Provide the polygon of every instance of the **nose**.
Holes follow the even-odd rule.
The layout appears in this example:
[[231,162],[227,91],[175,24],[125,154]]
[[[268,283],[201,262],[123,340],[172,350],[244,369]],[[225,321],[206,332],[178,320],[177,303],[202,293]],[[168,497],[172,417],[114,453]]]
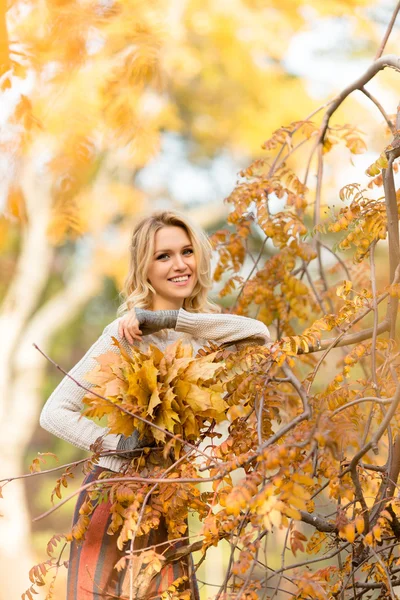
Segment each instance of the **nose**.
[[180,254],[179,254],[175,256],[174,261],[174,269],[179,270],[185,270],[186,268],[186,264],[184,260],[184,257]]

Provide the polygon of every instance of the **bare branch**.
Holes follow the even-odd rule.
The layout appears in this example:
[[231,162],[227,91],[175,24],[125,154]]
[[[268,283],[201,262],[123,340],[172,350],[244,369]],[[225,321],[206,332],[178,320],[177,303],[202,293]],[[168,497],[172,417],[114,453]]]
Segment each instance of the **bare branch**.
[[393,451],[391,463],[389,467],[388,482],[388,486],[386,492],[387,498],[392,498],[395,490],[400,471],[400,437],[398,434],[395,439],[393,447]]
[[211,482],[221,479],[225,473],[206,478],[175,478],[165,479],[162,477],[157,478],[147,477],[138,477],[124,476],[112,478],[105,478],[100,480],[96,480],[83,485],[57,504],[45,512],[34,518],[33,522],[43,519],[51,514],[83,491],[90,489],[95,489],[97,486],[105,484],[112,484],[122,482],[136,482],[150,484],[174,484],[172,485],[187,483],[199,484],[205,482]]
[[[395,274],[400,262],[399,235],[398,210],[396,193],[393,170],[393,161],[400,156],[400,143],[397,135],[392,144],[392,149],[387,150],[388,164],[387,168],[382,171],[387,215],[387,223],[389,246],[390,284],[395,280]],[[387,316],[390,320],[390,337],[394,340],[397,315],[398,302],[398,298],[390,297]],[[398,109],[396,128],[400,128],[399,119],[400,121],[400,113]]]
[[393,28],[395,22],[398,14],[400,10],[400,1],[399,1],[396,6],[394,10],[386,31],[384,35],[383,39],[377,52],[374,58],[374,60],[375,60],[379,59],[382,55],[384,51],[386,45]]
[[383,107],[377,99],[364,87],[362,87],[361,90],[363,94],[367,97],[376,105],[378,109],[381,113],[385,120],[393,135],[397,132],[393,123],[389,118],[386,112]]
[[349,270],[346,264],[345,263],[337,253],[332,250],[329,246],[320,241],[320,245],[331,253],[339,263],[342,267],[345,272],[347,280],[352,281],[351,275]]
[[298,379],[294,374],[288,365],[284,364],[282,368],[288,380],[293,386],[296,390],[301,399],[303,406],[303,414],[306,415],[305,418],[309,418],[311,415],[311,411],[308,400],[307,393],[304,387]]
[[318,531],[323,532],[332,533],[337,532],[337,528],[334,524],[329,522],[323,517],[310,513],[300,510],[301,520],[306,523],[315,527]]
[[326,132],[328,128],[331,117],[351,93],[357,90],[362,90],[365,85],[380,71],[387,67],[390,67],[400,71],[400,57],[393,55],[386,55],[373,62],[364,73],[364,74],[345,88],[330,102],[327,110],[323,118],[318,137],[310,153],[304,179],[304,184],[306,184],[312,159],[316,151],[325,138]]
[[385,432],[400,402],[400,385],[398,385],[390,407],[382,421],[379,427],[369,442],[362,447],[359,451],[353,458],[350,464],[349,471],[355,468],[362,457],[370,450],[375,447]]
[[331,417],[333,417],[344,410],[352,406],[368,401],[383,405],[389,404],[393,401],[393,397],[383,399],[375,397],[361,397],[363,398],[356,399],[341,406],[334,410]]
[[393,55],[386,55],[374,61],[360,77],[350,84],[336,96],[328,108],[325,114],[322,125],[318,142],[319,143],[324,139],[329,123],[331,117],[334,113],[349,95],[356,90],[360,90],[380,71],[387,67],[393,68],[398,71],[400,71],[400,57]]
[[377,390],[378,388],[377,375],[376,371],[377,367],[376,356],[376,346],[378,331],[378,323],[379,319],[377,301],[376,279],[375,264],[375,257],[376,239],[372,244],[370,250],[370,261],[371,277],[372,297],[374,318],[373,333],[372,337],[371,354],[371,369],[374,389]]

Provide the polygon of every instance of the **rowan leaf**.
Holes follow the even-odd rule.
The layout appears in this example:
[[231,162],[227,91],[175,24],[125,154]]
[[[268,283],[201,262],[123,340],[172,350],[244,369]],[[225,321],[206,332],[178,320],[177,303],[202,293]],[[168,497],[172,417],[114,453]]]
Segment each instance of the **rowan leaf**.
[[362,516],[357,516],[355,520],[355,526],[358,534],[362,534],[364,531],[365,524],[364,520]]
[[345,539],[351,543],[353,543],[355,539],[355,524],[353,523],[347,523],[340,531],[340,535],[345,538]]

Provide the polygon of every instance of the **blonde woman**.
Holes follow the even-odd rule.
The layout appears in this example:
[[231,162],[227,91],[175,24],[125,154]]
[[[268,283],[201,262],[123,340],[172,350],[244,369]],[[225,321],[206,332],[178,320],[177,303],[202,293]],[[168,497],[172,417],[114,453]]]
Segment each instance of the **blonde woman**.
[[[158,211],[142,219],[134,228],[130,250],[130,266],[123,293],[125,300],[119,311],[123,316],[110,323],[99,338],[69,374],[87,387],[84,376],[96,366],[95,358],[109,350],[119,352],[112,344],[112,337],[116,337],[129,352],[129,343],[146,350],[151,343],[161,350],[178,339],[193,346],[195,352],[210,341],[222,344],[250,340],[263,344],[270,340],[268,328],[259,321],[240,316],[220,313],[220,308],[208,298],[211,282],[210,262],[212,249],[206,234],[182,214],[169,211]],[[95,481],[104,470],[119,472],[130,462],[132,454],[147,443],[134,432],[130,437],[111,434],[104,428],[81,415],[82,401],[86,392],[66,376],[49,398],[41,414],[40,425],[57,436],[86,451],[100,437],[104,450],[109,452],[86,478],[85,483]],[[118,572],[112,567],[124,553],[118,550],[115,535],[106,534],[110,519],[109,504],[102,502],[95,507],[83,543],[72,542],[68,575],[67,600],[94,600],[129,597],[126,572]],[[145,599],[158,598],[174,580],[184,575],[188,577],[187,589],[192,599],[198,599],[198,591],[191,558],[167,565],[137,597]],[[167,540],[167,531],[160,526],[158,530],[137,538],[134,549],[142,549]],[[84,491],[78,498],[74,516],[75,524],[86,495]]]

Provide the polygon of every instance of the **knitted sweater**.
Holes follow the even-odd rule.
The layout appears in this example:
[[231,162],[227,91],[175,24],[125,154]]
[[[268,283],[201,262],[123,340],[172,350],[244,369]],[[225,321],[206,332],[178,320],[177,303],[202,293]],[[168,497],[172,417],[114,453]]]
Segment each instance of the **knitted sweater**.
[[[210,340],[219,344],[247,340],[263,344],[270,341],[268,328],[261,321],[236,315],[208,313],[190,313],[180,308],[175,329],[166,329],[144,337],[142,342],[134,341],[144,351],[148,350],[150,344],[156,345],[161,351],[180,338],[184,343],[191,343],[195,353]],[[66,375],[48,399],[41,413],[40,424],[44,429],[86,451],[97,438],[102,437],[104,450],[116,450],[120,435],[109,434],[107,429],[82,416],[83,399],[87,393]],[[72,369],[69,373],[74,379],[89,388],[93,386],[85,380],[85,375],[96,366],[96,357],[108,351],[119,352],[112,342],[112,337],[117,338],[128,351],[130,347],[125,338],[121,339],[118,333],[118,327],[120,319],[116,319],[105,328],[102,334],[83,357]],[[115,455],[101,457],[99,465],[117,473],[128,461]]]

